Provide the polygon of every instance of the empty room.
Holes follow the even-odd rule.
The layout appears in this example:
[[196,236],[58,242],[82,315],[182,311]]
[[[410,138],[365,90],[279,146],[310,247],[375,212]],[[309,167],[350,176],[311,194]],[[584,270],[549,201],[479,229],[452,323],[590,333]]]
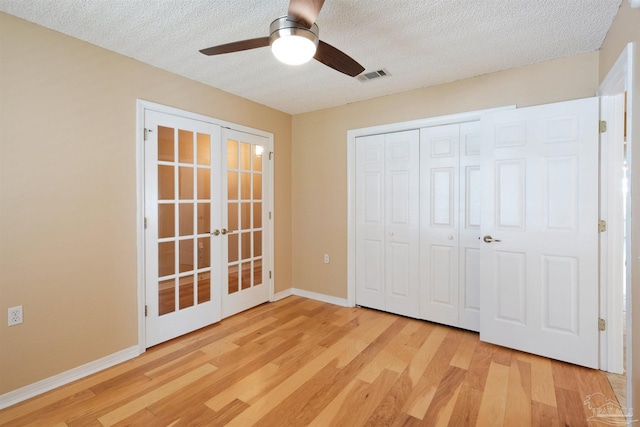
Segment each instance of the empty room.
[[638,0],[489,1],[199,0],[0,0],[0,308],[7,320],[0,323],[0,426],[224,425],[305,426],[413,425],[462,426],[634,425],[640,417],[640,200],[640,148],[640,4]]

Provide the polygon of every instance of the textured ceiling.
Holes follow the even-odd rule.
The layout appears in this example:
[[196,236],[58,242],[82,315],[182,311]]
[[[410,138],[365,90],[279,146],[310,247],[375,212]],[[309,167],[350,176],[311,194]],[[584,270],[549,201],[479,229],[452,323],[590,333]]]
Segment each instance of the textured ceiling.
[[367,72],[385,68],[392,76],[363,83],[335,71],[316,61],[294,67],[279,63],[267,48],[209,57],[199,54],[198,49],[239,40],[267,36],[270,22],[286,13],[289,0],[0,0],[0,10],[141,61],[291,114],[301,113],[448,82],[552,59],[599,50],[622,0],[327,0],[317,20],[322,40],[340,49],[361,63]]

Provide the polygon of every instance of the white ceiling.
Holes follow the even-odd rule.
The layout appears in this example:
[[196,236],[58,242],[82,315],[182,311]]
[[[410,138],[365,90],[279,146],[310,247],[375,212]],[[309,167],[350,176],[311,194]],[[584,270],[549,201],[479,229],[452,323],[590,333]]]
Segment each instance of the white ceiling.
[[314,61],[295,68],[279,63],[267,48],[209,57],[198,53],[199,49],[239,40],[267,36],[270,22],[286,13],[289,0],[0,0],[0,10],[152,65],[291,114],[301,113],[448,82],[552,59],[595,51],[599,49],[620,5],[620,0],[327,0],[317,20],[321,39],[350,55],[365,67],[366,72],[385,68],[392,76],[363,83]]

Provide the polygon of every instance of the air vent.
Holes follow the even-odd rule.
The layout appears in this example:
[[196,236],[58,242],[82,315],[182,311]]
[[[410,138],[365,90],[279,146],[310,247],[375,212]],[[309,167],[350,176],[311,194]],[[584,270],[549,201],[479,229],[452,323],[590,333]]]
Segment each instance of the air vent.
[[381,69],[379,70],[370,72],[366,72],[356,77],[361,82],[365,82],[376,79],[389,76],[391,74],[385,69]]

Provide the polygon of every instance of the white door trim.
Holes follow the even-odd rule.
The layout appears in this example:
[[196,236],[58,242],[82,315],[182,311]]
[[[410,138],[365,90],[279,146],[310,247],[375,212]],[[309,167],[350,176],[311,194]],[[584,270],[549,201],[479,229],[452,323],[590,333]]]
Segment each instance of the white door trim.
[[[144,206],[144,119],[146,110],[170,114],[217,125],[221,127],[235,130],[268,138],[268,153],[274,153],[274,137],[271,133],[199,114],[143,100],[139,99],[136,102],[136,246],[137,289],[138,325],[138,349],[140,354],[146,351],[145,341],[145,289],[144,285],[145,271]],[[273,200],[274,192],[270,190],[268,204],[272,213],[271,218],[271,225],[269,229],[269,251],[273,255],[274,251],[274,222],[275,212]],[[272,271],[272,278],[268,281],[269,291],[269,300],[272,301],[274,297],[274,282],[275,278],[274,257],[270,256],[268,268]],[[263,177],[263,182],[273,189],[274,181],[274,168],[272,167],[269,176]]]
[[[634,69],[635,43],[628,43],[602,82],[597,92],[598,96],[611,97],[627,92],[627,159],[628,177],[633,178],[633,155],[634,145],[632,141],[633,131],[632,127],[634,114],[633,109],[633,85],[634,73],[638,72]],[[627,244],[625,250],[627,264],[625,268],[626,272],[626,325],[627,329],[626,352],[627,401],[631,407],[633,401],[632,370],[633,361],[632,354],[632,338],[633,334],[632,325],[632,273],[634,261],[632,251],[632,218],[631,214],[633,201],[630,196],[632,191],[632,179],[630,179],[628,185],[626,213],[627,219],[625,234],[627,238]],[[615,362],[622,359],[622,349],[619,345],[609,344],[613,342],[622,342],[622,322],[609,322],[612,326],[607,328],[607,339],[601,340],[601,359],[607,361],[609,366],[601,368],[608,370],[616,368]],[[607,282],[602,282],[603,291],[608,310],[613,310],[615,302],[622,300],[621,289],[613,286],[607,286]],[[609,253],[606,259],[601,258],[601,263],[606,262],[612,265],[622,260],[611,257],[616,255]],[[608,208],[612,208],[614,204],[621,205],[621,201],[616,201],[610,194]],[[611,216],[608,221],[617,220]],[[602,173],[608,173],[603,168]],[[621,217],[616,219],[622,221]]]
[[480,120],[481,115],[491,112],[514,109],[515,105],[495,108],[422,119],[350,130],[347,131],[347,169],[348,225],[347,235],[348,239],[348,270],[347,305],[351,307],[355,305],[355,267],[356,241],[355,235],[356,225],[355,211],[356,201],[355,197],[356,179],[356,166],[355,145],[357,137],[396,132],[427,127],[474,121]]

